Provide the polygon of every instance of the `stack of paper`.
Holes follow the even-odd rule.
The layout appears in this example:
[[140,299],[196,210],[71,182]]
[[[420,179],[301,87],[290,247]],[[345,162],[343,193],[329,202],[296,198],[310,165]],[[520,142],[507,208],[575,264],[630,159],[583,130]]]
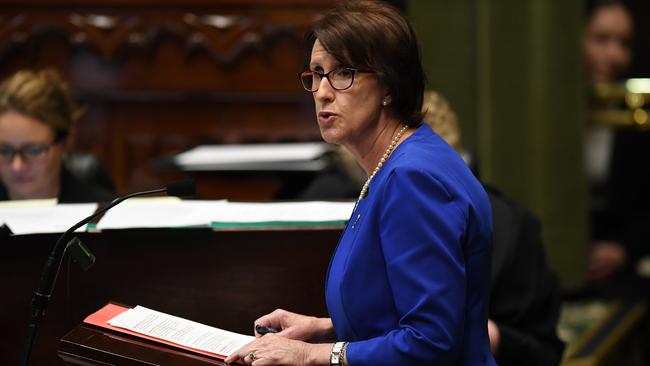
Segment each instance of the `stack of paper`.
[[[7,225],[14,235],[50,233],[60,233],[64,232],[81,220],[95,212],[97,208],[97,204],[93,203],[85,204],[62,204],[56,205],[56,200],[41,200],[37,201],[8,201],[0,205],[0,225]],[[76,231],[86,231],[85,225],[80,228]]]
[[[106,212],[95,227],[99,230],[141,228],[182,228],[203,227],[210,228],[289,226],[334,226],[343,225],[348,220],[353,208],[353,202],[325,202],[321,201],[278,203],[245,203],[241,202],[184,200],[172,197],[161,198],[137,198],[126,201]],[[0,224],[6,224],[15,235],[41,233],[61,233],[97,210],[97,204],[58,204],[53,200],[45,202],[31,203],[25,202],[0,205]],[[86,231],[86,225],[77,230]]]
[[197,147],[174,157],[174,161],[182,170],[195,171],[207,170],[212,171],[321,171],[326,165],[326,161],[318,159],[327,152],[332,150],[333,146],[322,142],[308,142],[306,143],[257,144],[233,145],[205,145]]
[[342,225],[349,219],[353,206],[353,202],[321,202],[317,201],[307,202],[277,203],[245,203],[222,201],[193,201],[146,199],[128,201],[106,213],[97,225],[98,229],[152,228],[177,227],[211,227],[215,228],[232,227],[289,226],[320,225]]
[[151,340],[223,359],[253,340],[255,337],[231,332],[153,310],[140,306],[130,309],[113,304],[109,304],[87,317],[84,322],[90,324],[133,335]]
[[211,219],[213,227],[241,226],[295,225],[299,226],[304,225],[326,224],[339,225],[345,223],[350,217],[354,204],[353,202],[331,202],[311,201],[309,202],[274,203],[255,203],[227,202],[223,209],[212,214]]
[[108,211],[97,224],[97,228],[101,230],[110,229],[149,228],[206,227],[210,226],[212,213],[221,210],[227,201],[194,201],[190,200],[184,201],[174,197],[164,197],[160,198],[144,198],[128,200]]

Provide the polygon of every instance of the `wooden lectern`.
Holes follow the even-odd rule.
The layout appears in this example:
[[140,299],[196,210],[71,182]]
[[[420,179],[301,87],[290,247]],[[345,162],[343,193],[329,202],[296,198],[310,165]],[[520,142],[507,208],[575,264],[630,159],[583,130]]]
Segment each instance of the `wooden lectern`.
[[221,360],[164,345],[126,334],[96,327],[91,325],[80,324],[62,338],[59,344],[58,354],[67,364],[76,365],[103,365],[143,366],[160,365],[179,365],[190,366],[213,365],[225,365]]
[[[219,231],[207,229],[153,229],[113,230],[97,233],[80,233],[79,238],[97,255],[97,262],[89,271],[83,272],[75,266],[64,265],[58,280],[58,286],[39,330],[32,354],[31,366],[58,365],[63,362],[56,356],[57,352],[69,362],[77,357],[78,364],[125,365],[194,364],[187,362],[176,363],[157,361],[134,363],[116,362],[94,363],[96,354],[109,353],[112,348],[132,352],[136,344],[144,356],[156,351],[165,354],[160,348],[143,346],[146,342],[125,341],[124,336],[115,337],[107,332],[76,326],[87,316],[110,301],[137,304],[237,333],[252,334],[253,320],[279,307],[297,312],[319,316],[327,316],[324,296],[325,276],[330,257],[341,231],[341,227],[320,228],[314,227],[284,227],[271,229],[238,229]],[[11,236],[0,259],[0,272],[7,274],[0,277],[0,293],[7,294],[0,305],[0,323],[10,335],[0,345],[0,365],[18,364],[29,318],[29,301],[48,250],[56,238],[52,235]],[[204,362],[207,358],[201,356],[192,358]],[[128,360],[132,353],[123,353]],[[171,355],[181,356],[174,352],[166,351]]]

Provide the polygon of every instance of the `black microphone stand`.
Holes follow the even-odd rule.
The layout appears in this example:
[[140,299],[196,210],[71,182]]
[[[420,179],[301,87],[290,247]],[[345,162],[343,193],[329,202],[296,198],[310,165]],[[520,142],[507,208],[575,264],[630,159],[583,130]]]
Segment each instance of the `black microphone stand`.
[[133,197],[167,192],[167,188],[158,189],[133,193],[128,195],[116,198],[107,205],[74,225],[61,235],[54,246],[46,262],[42,272],[38,288],[33,294],[31,318],[28,328],[28,333],[25,342],[24,351],[21,365],[28,366],[32,348],[39,324],[45,313],[46,306],[50,299],[67,247],[67,241],[71,234],[76,230],[89,222],[96,217],[125,200]]

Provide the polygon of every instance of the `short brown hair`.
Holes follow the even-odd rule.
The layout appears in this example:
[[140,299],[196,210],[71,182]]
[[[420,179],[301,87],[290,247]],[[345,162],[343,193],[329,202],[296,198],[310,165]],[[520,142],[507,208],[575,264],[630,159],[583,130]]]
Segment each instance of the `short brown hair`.
[[51,69],[47,69],[39,71],[21,70],[3,81],[0,85],[0,113],[15,112],[34,118],[51,127],[54,131],[57,139],[65,138],[72,127],[81,114],[80,110],[72,97],[68,86],[59,76],[57,72]]
[[419,47],[414,30],[406,18],[394,7],[383,2],[370,0],[344,1],[316,21],[305,35],[309,54],[317,38],[325,50],[345,66],[361,69],[369,69],[378,72],[380,79],[387,87],[392,99],[391,107],[399,118],[410,126],[419,126],[422,121],[422,101],[426,78],[421,63]]

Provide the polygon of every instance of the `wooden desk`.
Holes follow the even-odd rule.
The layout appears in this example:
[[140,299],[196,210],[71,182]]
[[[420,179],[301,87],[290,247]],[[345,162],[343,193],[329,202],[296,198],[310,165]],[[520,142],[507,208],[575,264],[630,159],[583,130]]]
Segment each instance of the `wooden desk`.
[[[258,317],[279,307],[323,317],[327,314],[324,298],[324,279],[329,262],[342,228],[312,228],[300,227],[269,230],[245,230],[215,231],[204,229],[123,230],[80,234],[80,238],[96,255],[97,261],[89,271],[83,272],[73,265],[64,264],[45,317],[38,332],[32,356],[32,365],[57,365],[57,345],[60,339],[90,314],[111,300],[127,304],[140,305],[239,333],[251,334],[253,321]],[[4,252],[0,259],[0,290],[3,295],[0,312],[0,321],[7,335],[0,344],[0,365],[18,364],[28,324],[30,301],[46,258],[55,240],[56,235],[30,235],[9,238],[3,245]]]
[[168,181],[178,180],[189,177],[196,182],[197,196],[203,199],[227,199],[237,201],[261,201],[294,199],[307,188],[313,179],[331,164],[331,159],[325,155],[316,160],[287,162],[227,164],[205,164],[198,166],[180,166],[174,161],[175,155],[157,159],[153,165],[157,173]]
[[76,327],[62,338],[59,346],[58,355],[68,364],[88,366],[92,365],[103,366],[107,365],[136,366],[166,365],[171,366],[179,365],[188,366],[225,365],[221,360],[178,349],[108,330],[102,330],[95,327],[82,324]]

